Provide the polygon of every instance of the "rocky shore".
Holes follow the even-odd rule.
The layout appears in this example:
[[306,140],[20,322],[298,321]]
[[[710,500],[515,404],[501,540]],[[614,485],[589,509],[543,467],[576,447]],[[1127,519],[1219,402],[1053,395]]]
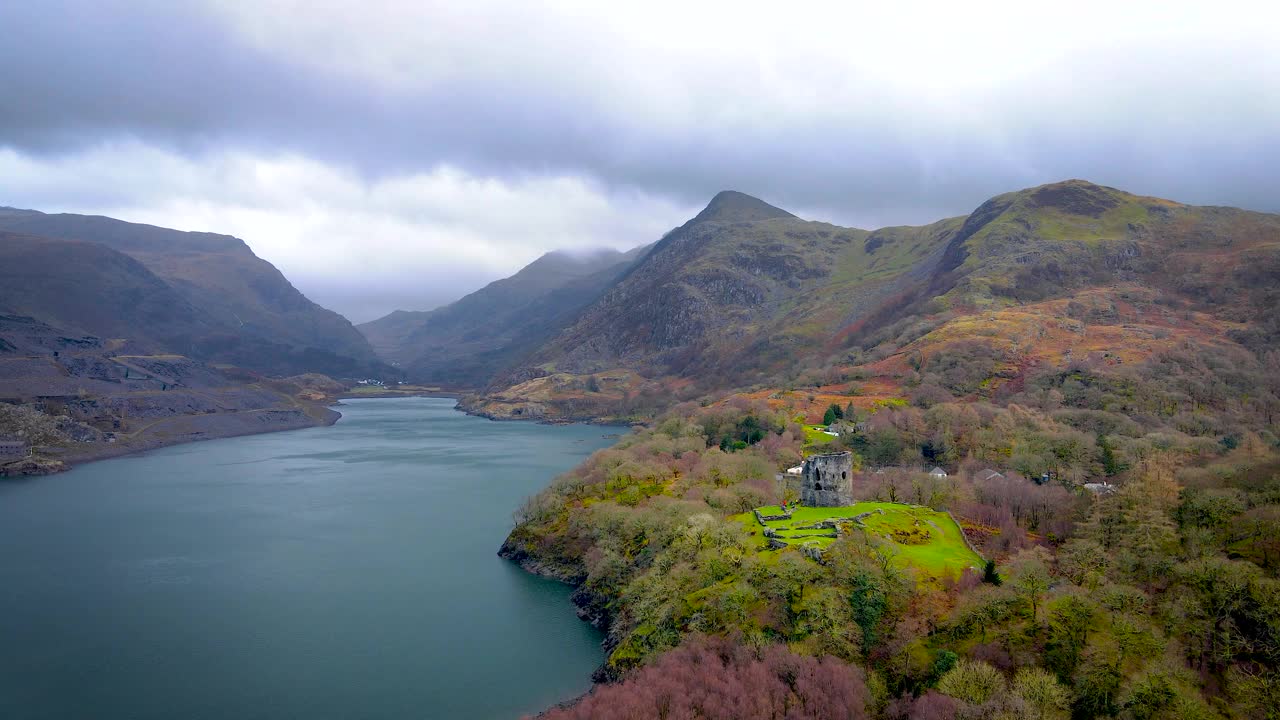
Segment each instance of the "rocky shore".
[[[607,654],[617,646],[619,639],[611,631],[614,619],[606,596],[594,592],[584,584],[587,576],[585,569],[579,565],[543,557],[531,550],[526,543],[517,537],[518,528],[509,535],[497,553],[499,557],[514,563],[529,573],[559,581],[575,588],[570,599],[579,618],[607,635],[602,644]],[[616,678],[606,662],[593,671],[592,680],[597,683],[610,681]]]
[[40,448],[39,454],[0,466],[0,477],[18,477],[47,475],[67,470],[84,463],[144,452],[168,446],[198,441],[333,425],[341,416],[339,412],[323,406],[287,408],[283,407],[209,413],[176,415],[153,424],[128,436],[114,435]]
[[0,463],[0,476],[28,476],[50,474],[78,464],[187,442],[334,424],[341,415],[328,407],[348,385],[316,373],[276,379],[235,367],[210,365],[181,355],[153,353],[123,341],[69,335],[30,318],[0,314],[0,438],[29,447],[29,456]]

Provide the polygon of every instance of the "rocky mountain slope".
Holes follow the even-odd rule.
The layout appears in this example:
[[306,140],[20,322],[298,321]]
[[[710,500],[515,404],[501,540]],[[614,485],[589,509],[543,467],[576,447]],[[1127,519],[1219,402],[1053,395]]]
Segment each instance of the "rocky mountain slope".
[[[316,305],[299,292],[273,265],[257,257],[243,241],[227,235],[179,231],[101,217],[0,208],[0,231],[76,244],[48,245],[41,251],[34,240],[23,240],[24,264],[9,264],[8,273],[34,278],[50,272],[60,276],[64,291],[79,282],[83,297],[113,298],[90,314],[85,307],[70,308],[65,292],[41,292],[46,305],[34,298],[0,288],[0,309],[50,320],[54,324],[108,337],[137,337],[170,343],[167,349],[211,361],[233,364],[272,374],[286,375],[310,371],[346,376],[386,373],[365,338],[342,316]],[[179,332],[169,317],[164,327],[154,327],[106,291],[124,273],[136,278],[140,266],[166,287],[147,292],[145,302],[155,306],[170,305],[174,314],[186,314]],[[95,273],[95,256],[107,257],[106,248],[133,260],[138,267],[129,267],[116,257]],[[118,316],[132,313],[138,322],[126,322]],[[49,263],[54,258],[64,258],[66,263]]]
[[196,338],[218,330],[218,324],[134,258],[97,243],[45,238],[0,231],[0,309],[14,314],[39,317],[53,325],[76,333],[128,339],[147,349],[190,350]]
[[826,387],[831,381],[858,375],[872,390],[860,403],[902,399],[918,386],[920,373],[934,358],[954,367],[943,392],[990,395],[1021,387],[1029,369],[1091,357],[1098,361],[1138,362],[1172,346],[1177,332],[1193,342],[1257,351],[1273,346],[1278,335],[1274,311],[1280,279],[1280,217],[1234,209],[1189,206],[1074,180],[997,196],[968,215],[920,227],[885,228],[871,232],[806,221],[740,193],[720,193],[701,214],[668,235],[565,329],[465,404],[473,410],[497,417],[623,417],[637,412],[636,399],[648,394],[651,406],[717,391],[763,387],[765,395],[791,392],[786,386],[811,384],[815,407],[825,408],[826,394],[844,395],[848,387]]
[[575,314],[597,297],[649,249],[645,246],[625,253],[604,249],[582,254],[551,251],[508,278],[499,280],[447,306],[428,312],[396,311],[380,319],[357,326],[383,358],[403,369],[411,381],[455,387],[473,388],[485,386],[493,376],[518,361],[577,318]]
[[318,385],[313,376],[274,380],[245,370],[221,370],[184,356],[157,352],[134,340],[106,339],[49,325],[33,318],[0,313],[0,436],[19,439],[33,448],[31,458],[0,465],[0,475],[53,473],[74,462],[117,455],[180,442],[331,424],[340,416],[325,405],[331,398],[323,389],[340,390],[343,385]]

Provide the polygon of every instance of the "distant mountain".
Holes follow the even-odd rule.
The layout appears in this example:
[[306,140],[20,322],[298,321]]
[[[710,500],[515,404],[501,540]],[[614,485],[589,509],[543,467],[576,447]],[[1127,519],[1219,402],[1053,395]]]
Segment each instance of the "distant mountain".
[[508,379],[517,382],[553,371],[581,374],[628,367],[648,377],[678,375],[724,383],[743,382],[772,373],[811,352],[823,329],[841,326],[901,290],[904,284],[935,262],[960,223],[953,219],[921,228],[890,228],[876,233],[804,220],[742,193],[722,192],[699,214],[661,240],[647,257],[582,313],[580,319],[536,353]]
[[[344,376],[386,372],[367,341],[345,318],[308,300],[271,264],[257,257],[243,241],[227,235],[179,231],[101,217],[0,208],[0,231],[50,239],[43,249],[32,239],[21,243],[22,264],[6,268],[11,274],[32,277],[54,272],[61,280],[63,292],[41,291],[25,295],[0,288],[0,295],[16,311],[100,336],[137,338],[166,343],[169,349],[210,361],[230,363],[276,375],[312,371]],[[114,284],[127,276],[140,282],[139,267],[149,272],[154,292],[144,293],[146,305],[171,305],[169,312],[156,307],[156,322],[140,316],[141,309],[127,307]],[[83,244],[91,242],[134,260],[137,267],[121,262],[116,256],[99,272],[94,272],[95,258],[105,254]],[[71,300],[80,295],[90,300],[101,290],[99,307],[72,306]],[[78,273],[83,274],[82,287],[74,293]],[[53,245],[72,240],[79,245]]]
[[427,312],[396,311],[380,319],[358,326],[382,358],[400,366],[411,381],[458,387],[480,387],[575,320],[578,312],[593,301],[649,249],[645,246],[625,253],[604,249],[581,253],[557,251],[545,254],[512,276],[492,283],[450,305]]
[[[499,417],[625,417],[638,397],[694,397],[721,390],[788,385],[815,374],[875,376],[885,401],[900,401],[924,377],[937,380],[947,392],[985,395],[1016,390],[1030,369],[1059,366],[1082,357],[1109,362],[1144,362],[1170,349],[1175,330],[1217,352],[1274,350],[1280,334],[1280,216],[1227,208],[1193,207],[1073,179],[994,197],[968,215],[920,227],[892,227],[870,232],[803,220],[742,193],[722,192],[698,215],[666,236],[562,330],[464,404],[472,410]],[[1174,312],[1183,312],[1181,324],[1167,321]]]

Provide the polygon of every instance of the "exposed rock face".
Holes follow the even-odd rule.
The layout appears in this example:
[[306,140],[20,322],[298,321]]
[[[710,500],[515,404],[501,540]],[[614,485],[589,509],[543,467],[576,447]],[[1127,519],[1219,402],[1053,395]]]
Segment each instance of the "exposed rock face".
[[6,465],[0,457],[0,476],[42,474],[64,469],[72,463],[125,454],[181,442],[332,424],[340,415],[324,406],[331,396],[324,391],[346,387],[322,375],[300,376],[291,380],[269,379],[242,369],[219,369],[182,355],[150,355],[134,353],[131,343],[73,334],[29,317],[0,314],[0,436],[13,435],[36,447],[35,455]]
[[805,460],[802,473],[801,501],[806,506],[833,507],[852,505],[854,501],[852,495],[852,453],[847,451],[812,456]]

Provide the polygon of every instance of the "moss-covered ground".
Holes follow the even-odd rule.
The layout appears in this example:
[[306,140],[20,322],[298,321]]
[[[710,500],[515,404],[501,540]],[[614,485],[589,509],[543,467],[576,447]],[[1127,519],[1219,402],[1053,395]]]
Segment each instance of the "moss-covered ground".
[[[835,507],[798,507],[788,520],[769,521],[767,525],[775,531],[779,539],[796,546],[812,542],[823,548],[834,542],[829,530],[800,528],[828,519],[848,518],[871,513],[862,519],[860,526],[848,526],[851,532],[863,532],[876,539],[886,541],[901,564],[913,567],[932,577],[956,576],[966,568],[981,569],[985,561],[966,545],[960,527],[947,514],[926,507],[884,502],[862,502],[851,506]],[[768,543],[754,513],[748,512],[733,517],[760,538],[762,546]],[[777,505],[758,508],[764,516],[781,514],[782,510]]]

